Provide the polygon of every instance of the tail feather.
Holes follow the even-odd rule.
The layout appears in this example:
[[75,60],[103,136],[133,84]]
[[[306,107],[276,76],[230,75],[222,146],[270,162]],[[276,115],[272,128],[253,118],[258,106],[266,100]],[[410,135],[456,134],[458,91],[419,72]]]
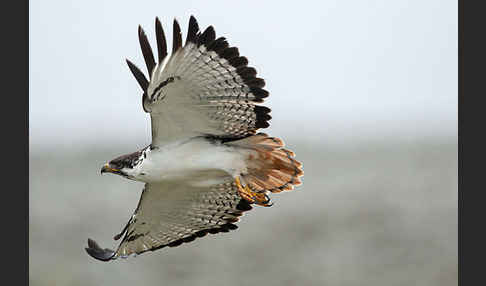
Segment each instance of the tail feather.
[[282,140],[274,137],[270,137],[263,133],[261,133],[236,141],[230,143],[241,148],[251,149],[252,151],[247,160],[247,173],[242,175],[243,180],[255,191],[264,193],[267,192],[277,193],[288,190],[292,190],[296,186],[301,184],[299,177],[303,175],[302,164],[293,158],[296,154],[288,149],[284,149],[284,144]]

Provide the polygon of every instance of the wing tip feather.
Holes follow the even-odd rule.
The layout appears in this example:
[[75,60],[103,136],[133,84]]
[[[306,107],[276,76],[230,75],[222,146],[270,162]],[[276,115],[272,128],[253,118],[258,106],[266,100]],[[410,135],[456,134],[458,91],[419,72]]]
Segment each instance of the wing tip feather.
[[197,44],[199,35],[199,27],[198,23],[196,19],[193,15],[191,15],[189,21],[188,33],[186,39],[186,46],[188,43],[192,43]]
[[204,45],[206,47],[210,46],[211,44],[215,39],[215,32],[214,27],[210,25],[204,31],[199,37],[198,40],[198,46]]
[[149,42],[146,34],[140,24],[138,27],[138,31],[139,41],[143,56],[145,61],[149,76],[150,77],[152,76],[152,72],[156,64],[153,53],[152,49]]
[[271,125],[267,122],[272,118],[270,115],[271,109],[265,106],[255,105],[254,110],[256,117],[255,128],[266,128],[270,126]]
[[161,64],[167,55],[167,44],[164,31],[161,23],[158,17],[156,17],[155,23],[156,37],[158,53],[158,60],[159,64]]
[[149,84],[149,83],[147,79],[141,70],[134,64],[128,59],[126,59],[126,62],[129,67],[130,70],[145,93],[147,89]]
[[241,199],[237,205],[236,208],[241,211],[248,211],[252,209],[253,208],[248,201],[247,201],[243,199]]
[[107,248],[103,249],[93,240],[88,238],[88,247],[85,247],[86,252],[92,257],[98,260],[106,262],[107,261],[114,259],[115,252],[112,250]]
[[175,54],[182,46],[182,35],[180,26],[176,18],[174,18],[173,23],[173,45],[172,54]]

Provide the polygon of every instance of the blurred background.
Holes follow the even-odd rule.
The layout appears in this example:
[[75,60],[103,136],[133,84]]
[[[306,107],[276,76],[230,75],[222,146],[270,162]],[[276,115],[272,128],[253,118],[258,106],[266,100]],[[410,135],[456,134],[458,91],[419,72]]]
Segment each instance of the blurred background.
[[[457,1],[380,1],[344,0],[314,1],[210,1],[47,1],[31,0],[29,25],[30,155],[29,269],[30,285],[413,285],[457,285],[457,35]],[[102,164],[116,156],[135,151],[150,144],[150,121],[141,106],[141,90],[126,66],[126,57],[145,70],[137,36],[137,25],[144,27],[151,43],[155,47],[154,19],[157,15],[163,24],[171,47],[173,17],[179,20],[185,38],[189,15],[195,15],[202,30],[213,24],[218,36],[223,36],[244,55],[266,81],[270,96],[264,104],[272,109],[271,127],[264,132],[283,139],[304,167],[303,185],[292,192],[272,196],[274,207],[256,208],[244,216],[236,231],[206,237],[176,248],[167,248],[133,258],[104,263],[92,259],[83,251],[88,237],[96,239],[104,247],[114,248],[118,245],[111,238],[121,230],[137,205],[143,184],[99,173]]]

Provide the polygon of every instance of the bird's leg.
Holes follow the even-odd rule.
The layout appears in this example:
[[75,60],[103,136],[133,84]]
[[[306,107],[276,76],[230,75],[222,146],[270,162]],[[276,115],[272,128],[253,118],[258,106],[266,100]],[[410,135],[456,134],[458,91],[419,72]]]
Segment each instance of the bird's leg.
[[240,177],[239,176],[235,178],[235,183],[238,188],[238,192],[241,197],[250,203],[255,203],[262,206],[270,206],[273,205],[269,203],[270,199],[263,193],[254,192],[247,184],[243,187],[240,181]]
[[253,198],[252,192],[248,185],[247,184],[244,188],[241,184],[240,179],[239,177],[236,177],[235,181],[236,185],[238,188],[238,192],[241,197],[251,203],[254,203],[255,201],[254,196]]

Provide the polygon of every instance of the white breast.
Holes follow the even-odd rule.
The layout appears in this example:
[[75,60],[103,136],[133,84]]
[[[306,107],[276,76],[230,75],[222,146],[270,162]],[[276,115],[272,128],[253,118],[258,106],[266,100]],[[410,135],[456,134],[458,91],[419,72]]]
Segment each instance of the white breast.
[[189,179],[195,176],[203,176],[210,173],[214,176],[216,171],[223,171],[226,175],[230,175],[234,177],[241,173],[246,171],[245,157],[247,152],[236,148],[217,143],[213,143],[203,138],[194,138],[192,139],[173,143],[147,152],[147,156],[140,165],[133,170],[133,175],[137,180],[145,182],[153,182],[167,180]]

